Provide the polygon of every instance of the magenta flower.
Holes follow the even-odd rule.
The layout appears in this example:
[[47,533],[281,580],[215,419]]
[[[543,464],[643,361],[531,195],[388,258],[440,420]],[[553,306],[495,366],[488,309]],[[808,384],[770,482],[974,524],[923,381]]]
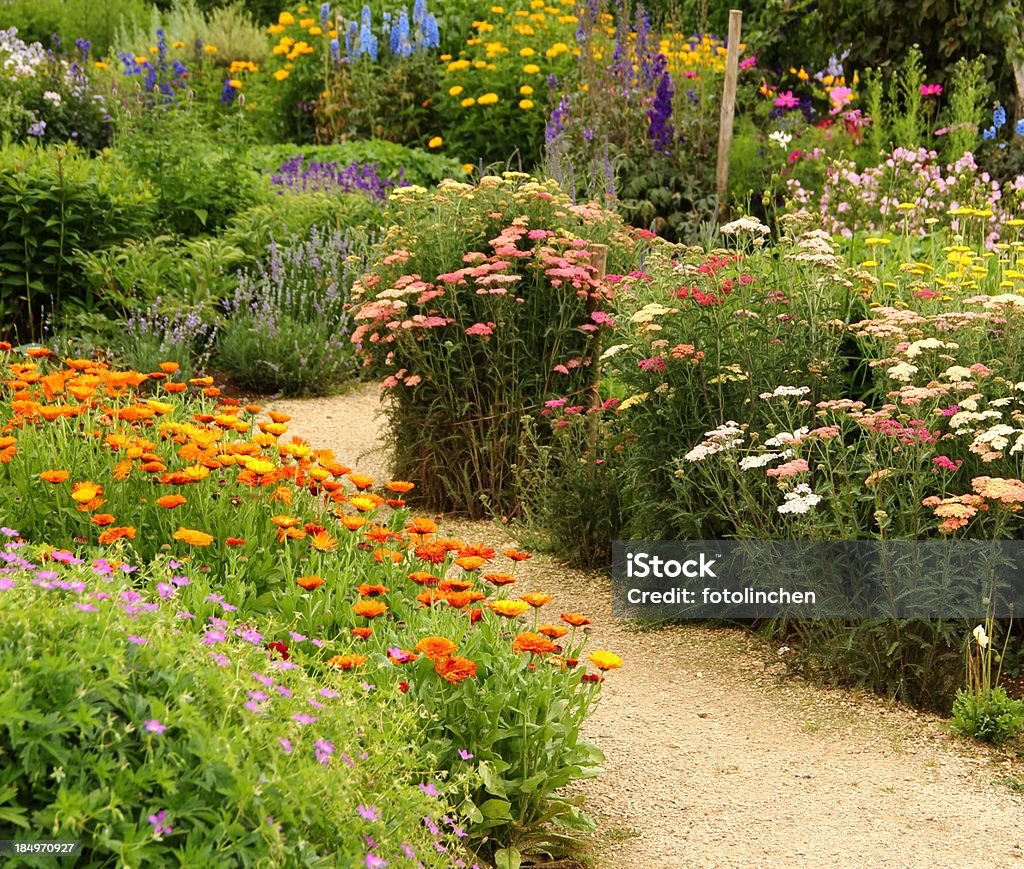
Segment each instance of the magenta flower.
[[155,814],[148,817],[148,821],[154,826],[154,835],[158,836],[170,834],[174,828],[169,824],[164,824],[167,814],[167,810],[161,810]]
[[920,92],[921,96],[939,96],[943,91],[943,86],[939,84],[922,84],[920,87]]
[[373,805],[374,806],[359,805],[357,808],[358,813],[366,820],[373,822],[377,821],[379,818],[379,810],[377,806]]
[[369,851],[366,856],[364,865],[369,869],[384,869],[389,865],[387,861]]
[[785,109],[791,109],[799,106],[799,99],[789,90],[778,95],[774,101],[774,106]]
[[433,797],[439,796],[439,793],[433,783],[420,783],[418,786],[421,791],[428,796]]
[[459,755],[462,760],[469,760],[475,757],[473,754],[464,749],[459,749],[458,752]]
[[148,643],[148,638],[143,637],[135,635],[128,635],[128,641],[133,644],[138,645],[144,645]]
[[278,737],[278,740],[282,748],[286,754],[291,754],[293,750],[292,742],[286,738],[282,737]]
[[162,724],[158,719],[151,719],[144,722],[145,731],[159,735],[164,733],[167,729],[166,725]]
[[292,715],[292,719],[303,725],[309,725],[314,723],[318,720],[316,717],[308,715],[304,713],[297,713]]

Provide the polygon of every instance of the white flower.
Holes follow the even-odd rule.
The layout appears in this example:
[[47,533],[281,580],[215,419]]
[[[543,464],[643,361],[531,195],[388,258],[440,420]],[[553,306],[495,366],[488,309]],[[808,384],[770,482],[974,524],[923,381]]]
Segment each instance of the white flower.
[[989,639],[983,625],[979,624],[972,632],[980,648],[985,649],[989,643]]
[[779,514],[804,514],[823,500],[820,495],[815,494],[807,484],[798,484],[792,492],[785,493],[785,502],[777,507]]
[[781,432],[777,435],[764,441],[765,446],[770,447],[779,447],[791,443],[799,443],[810,431],[809,427],[804,426],[792,432]]
[[810,387],[806,386],[795,387],[782,385],[775,388],[775,391],[762,393],[758,396],[763,400],[769,400],[774,397],[793,396],[801,396],[810,392]]
[[959,345],[953,342],[943,342],[934,338],[925,338],[911,343],[905,352],[906,357],[910,359],[914,359],[924,351],[932,349],[958,349]]
[[706,440],[693,448],[684,456],[685,460],[692,462],[701,461],[708,457],[740,445],[743,440],[742,428],[734,421],[730,420],[715,429],[705,433]]
[[747,470],[764,467],[774,460],[791,457],[793,453],[790,449],[783,452],[769,452],[747,456],[739,460],[738,465],[742,470]]
[[49,102],[56,107],[61,106],[61,96],[59,93],[51,91],[45,91],[43,94],[43,99]]
[[769,140],[777,144],[781,149],[786,150],[793,139],[792,135],[781,130],[777,130],[769,135]]
[[887,369],[887,374],[896,381],[903,382],[909,382],[914,374],[918,372],[918,367],[906,362],[901,362]]
[[743,232],[764,236],[770,233],[770,228],[761,223],[757,218],[749,216],[744,216],[721,227],[720,232],[724,235],[731,235]]

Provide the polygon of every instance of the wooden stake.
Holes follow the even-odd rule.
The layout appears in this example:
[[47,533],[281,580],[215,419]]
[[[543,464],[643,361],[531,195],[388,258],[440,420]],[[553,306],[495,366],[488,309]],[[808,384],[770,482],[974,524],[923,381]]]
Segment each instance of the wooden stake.
[[730,10],[725,81],[721,109],[717,159],[715,223],[717,224],[724,213],[728,191],[729,167],[729,154],[731,147],[736,96],[742,14],[740,10]]

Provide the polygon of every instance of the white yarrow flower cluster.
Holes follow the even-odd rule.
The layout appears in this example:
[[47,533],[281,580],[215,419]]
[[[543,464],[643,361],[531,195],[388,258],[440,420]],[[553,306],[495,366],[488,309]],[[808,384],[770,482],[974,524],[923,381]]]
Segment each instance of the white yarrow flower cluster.
[[768,452],[747,456],[738,461],[738,465],[741,470],[748,470],[765,467],[773,461],[780,459],[786,459],[793,456],[793,452],[790,449],[782,452]]
[[689,451],[684,458],[690,462],[702,461],[710,456],[726,451],[740,445],[743,440],[743,431],[737,422],[731,420],[726,422],[717,428],[705,433],[706,440]]
[[770,229],[756,218],[749,216],[745,216],[724,225],[720,228],[720,232],[724,235],[733,235],[745,232],[755,235],[765,236],[770,233]]
[[790,443],[800,442],[808,435],[810,431],[809,427],[804,426],[799,428],[792,432],[781,432],[775,436],[766,440],[764,443],[766,447],[780,447]]
[[806,386],[802,386],[798,387],[782,385],[777,387],[771,392],[766,392],[759,395],[760,399],[765,400],[769,400],[776,397],[797,396],[803,396],[810,392],[810,387]]
[[780,514],[804,514],[821,502],[822,498],[811,490],[809,485],[801,483],[796,486],[792,492],[785,493],[785,501],[776,508]]

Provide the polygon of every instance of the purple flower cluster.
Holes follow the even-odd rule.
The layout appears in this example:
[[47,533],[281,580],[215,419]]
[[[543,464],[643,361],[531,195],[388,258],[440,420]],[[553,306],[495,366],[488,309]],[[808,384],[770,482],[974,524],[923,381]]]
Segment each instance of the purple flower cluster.
[[[378,164],[355,162],[343,165],[336,161],[304,163],[304,157],[301,153],[283,163],[279,169],[271,175],[271,182],[279,194],[318,191],[332,193],[363,193],[374,201],[385,201],[395,183],[380,176]],[[405,186],[404,169],[400,174],[397,185]]]

